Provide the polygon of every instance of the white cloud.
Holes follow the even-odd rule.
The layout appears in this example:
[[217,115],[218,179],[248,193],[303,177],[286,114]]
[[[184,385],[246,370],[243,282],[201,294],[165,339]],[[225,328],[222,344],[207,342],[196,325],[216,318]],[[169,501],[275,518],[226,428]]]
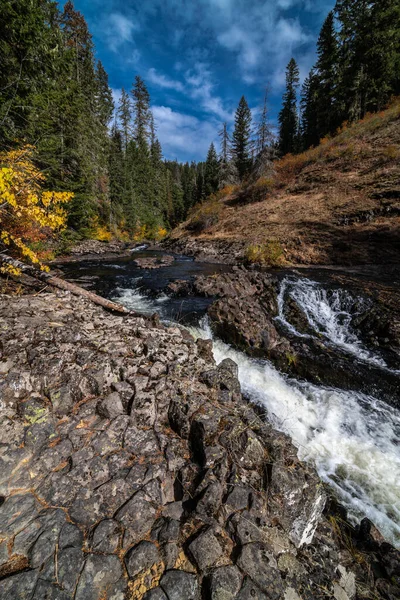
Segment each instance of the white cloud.
[[[148,71],[147,78],[150,82],[162,88],[174,90],[183,94],[189,98],[198,102],[198,109],[216,116],[221,120],[230,122],[233,118],[233,114],[224,107],[222,99],[214,93],[215,86],[212,80],[212,74],[207,65],[201,62],[197,62],[192,69],[187,70],[184,75],[185,83],[170,78],[158,72],[153,68]],[[181,63],[174,66],[179,71],[182,67]]]
[[172,89],[178,91],[183,91],[184,87],[182,83],[176,80],[171,79],[162,74],[157,73],[157,72],[154,68],[150,68],[148,72],[147,77],[148,81],[160,87],[168,89]]
[[200,120],[191,115],[175,111],[166,106],[153,106],[153,113],[157,130],[157,135],[161,143],[165,157],[169,159],[182,158],[186,156],[192,156],[198,160],[204,160],[210,143],[213,142],[218,146],[218,123],[211,119],[207,121]]
[[185,79],[187,84],[188,93],[191,98],[199,101],[199,107],[205,111],[213,114],[223,121],[231,121],[233,118],[233,114],[224,108],[222,99],[218,96],[213,94],[215,86],[212,80],[212,75],[206,63],[199,62],[194,65],[193,69],[188,70],[185,75]]
[[106,20],[103,24],[102,28],[105,34],[108,45],[112,51],[117,52],[122,45],[126,43],[133,43],[133,34],[138,28],[137,23],[118,12],[115,12],[108,15]]

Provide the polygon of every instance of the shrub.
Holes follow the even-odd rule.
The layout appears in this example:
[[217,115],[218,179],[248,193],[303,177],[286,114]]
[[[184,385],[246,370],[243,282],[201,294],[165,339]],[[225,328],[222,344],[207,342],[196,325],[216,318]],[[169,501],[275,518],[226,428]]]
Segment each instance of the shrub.
[[208,201],[207,201],[194,211],[187,226],[187,229],[195,233],[200,233],[208,229],[219,222],[222,207],[218,200],[217,195],[211,195]]
[[[0,247],[10,247],[17,256],[38,265],[42,270],[48,270],[37,253],[32,249],[31,245],[49,239],[54,231],[62,231],[66,225],[66,213],[62,205],[72,200],[73,194],[68,192],[62,192],[44,191],[42,188],[45,182],[45,177],[34,165],[33,160],[35,148],[27,145],[21,148],[7,152],[0,153]],[[20,270],[6,264],[0,270],[18,275]]]
[[275,240],[269,240],[262,244],[249,245],[246,250],[245,255],[246,261],[250,263],[257,263],[270,266],[281,266],[284,262],[284,252],[280,243]]
[[284,157],[275,163],[275,166],[277,181],[282,184],[286,184],[292,181],[301,171],[307,165],[313,160],[313,149],[297,155],[288,154]]

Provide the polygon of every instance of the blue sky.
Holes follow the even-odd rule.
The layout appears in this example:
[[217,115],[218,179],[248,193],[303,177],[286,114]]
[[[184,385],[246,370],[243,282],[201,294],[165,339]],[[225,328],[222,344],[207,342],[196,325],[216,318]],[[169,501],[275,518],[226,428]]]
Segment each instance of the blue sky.
[[84,14],[95,42],[97,55],[108,72],[110,85],[117,101],[122,87],[130,90],[136,73],[146,81],[151,97],[158,135],[166,158],[182,160],[204,160],[209,145],[213,140],[218,145],[218,133],[224,120],[232,130],[235,109],[242,94],[246,96],[256,121],[266,85],[270,88],[270,114],[272,122],[276,122],[284,86],[285,68],[292,55],[297,59],[303,79],[315,61],[315,45],[322,22],[334,5],[335,0],[75,0],[75,8]]

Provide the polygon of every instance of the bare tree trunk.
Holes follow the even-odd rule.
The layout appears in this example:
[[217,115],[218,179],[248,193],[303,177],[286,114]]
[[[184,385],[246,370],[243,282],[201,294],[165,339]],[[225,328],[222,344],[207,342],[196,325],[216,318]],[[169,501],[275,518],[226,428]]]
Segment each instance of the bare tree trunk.
[[37,270],[30,266],[23,263],[4,254],[0,254],[0,264],[3,263],[9,264],[23,272],[24,272],[35,278],[43,281],[50,285],[59,289],[71,292],[73,294],[87,299],[94,303],[112,311],[133,316],[138,315],[121,305],[108,300],[75,284],[66,281],[49,273]]

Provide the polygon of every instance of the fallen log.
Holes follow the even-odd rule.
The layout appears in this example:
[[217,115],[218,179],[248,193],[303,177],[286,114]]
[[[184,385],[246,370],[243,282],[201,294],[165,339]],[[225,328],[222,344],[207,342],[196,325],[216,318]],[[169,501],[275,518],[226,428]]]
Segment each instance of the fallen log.
[[68,291],[73,294],[87,299],[94,303],[112,311],[133,316],[137,316],[137,313],[134,312],[121,305],[104,298],[77,285],[64,280],[50,273],[38,270],[31,266],[21,262],[4,254],[0,254],[0,263],[6,263],[36,279],[43,281],[47,284],[59,289],[66,291]]

